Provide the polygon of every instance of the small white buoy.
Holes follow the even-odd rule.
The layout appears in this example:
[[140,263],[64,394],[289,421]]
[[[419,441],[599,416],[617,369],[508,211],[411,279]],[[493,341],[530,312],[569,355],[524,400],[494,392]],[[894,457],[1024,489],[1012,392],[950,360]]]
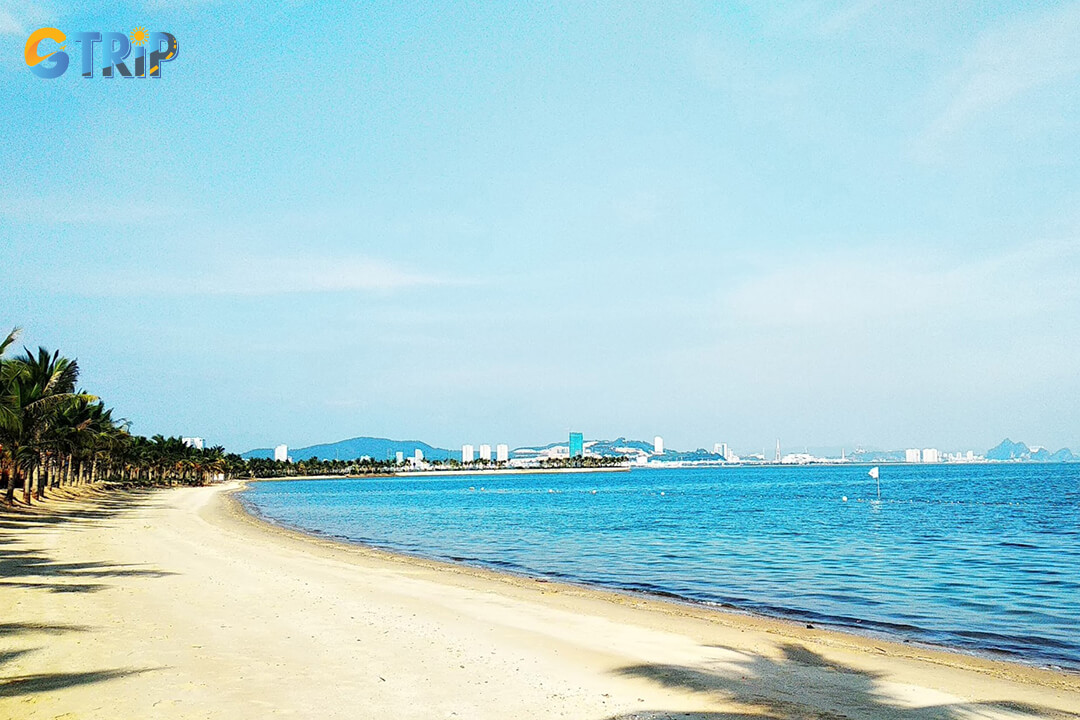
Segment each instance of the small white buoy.
[[594,495],[597,494],[597,489],[596,491],[595,489],[590,492]]
[[847,496],[843,496],[842,499],[843,502],[847,502],[848,500]]
[[666,492],[662,491],[660,493],[661,496],[664,496]]

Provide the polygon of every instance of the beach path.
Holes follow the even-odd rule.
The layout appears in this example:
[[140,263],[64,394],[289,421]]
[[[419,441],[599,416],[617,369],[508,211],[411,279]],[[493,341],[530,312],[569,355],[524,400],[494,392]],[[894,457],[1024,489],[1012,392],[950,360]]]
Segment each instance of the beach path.
[[106,495],[90,500],[54,501],[48,514],[0,514],[0,718],[458,718],[474,720],[517,718],[748,720],[754,718],[1080,718],[1080,677],[778,622],[420,560],[331,543],[268,527],[241,512],[225,487],[210,487]]

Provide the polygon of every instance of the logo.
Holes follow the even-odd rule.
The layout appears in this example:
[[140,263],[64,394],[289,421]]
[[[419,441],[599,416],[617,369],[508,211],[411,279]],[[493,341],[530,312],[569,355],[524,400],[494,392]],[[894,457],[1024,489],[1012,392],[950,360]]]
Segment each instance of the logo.
[[[177,59],[179,47],[175,36],[166,32],[148,32],[142,27],[137,27],[128,34],[117,32],[79,32],[68,35],[56,28],[46,27],[34,31],[27,40],[24,51],[26,63],[31,71],[40,78],[55,79],[66,72],[73,59],[80,67],[83,78],[95,77],[95,46],[100,45],[100,63],[101,77],[112,78],[118,76],[126,78],[160,78],[163,64]],[[63,43],[78,43],[78,52]],[[41,54],[43,44],[47,54]],[[56,44],[60,47],[49,52]]]

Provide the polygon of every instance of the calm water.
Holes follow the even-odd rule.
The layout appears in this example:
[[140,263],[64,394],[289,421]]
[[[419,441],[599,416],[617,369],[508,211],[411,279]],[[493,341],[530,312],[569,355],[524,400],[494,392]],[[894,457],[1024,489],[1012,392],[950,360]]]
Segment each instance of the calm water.
[[662,594],[820,624],[855,628],[903,639],[1006,655],[1014,659],[1080,670],[1080,465],[972,465],[968,466],[882,466],[882,503],[870,502],[876,491],[865,467],[725,468],[655,470],[609,473],[296,481],[254,484],[243,498],[266,518],[295,527],[394,550],[540,576]]

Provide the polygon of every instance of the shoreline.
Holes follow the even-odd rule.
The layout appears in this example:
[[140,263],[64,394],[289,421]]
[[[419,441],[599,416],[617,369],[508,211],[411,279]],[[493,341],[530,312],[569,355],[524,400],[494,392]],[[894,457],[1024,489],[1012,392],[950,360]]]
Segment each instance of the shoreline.
[[0,512],[0,608],[0,716],[28,719],[125,717],[262,719],[275,713],[324,718],[386,717],[415,718],[637,720],[701,720],[839,718],[858,720],[980,717],[1001,720],[1080,718],[1080,678],[1071,674],[895,643],[761,617],[408,556],[285,529],[250,514],[240,502],[235,485],[108,493],[84,500],[58,500],[32,514]]
[[[496,574],[606,593],[651,599],[658,602],[696,608],[708,613],[715,612],[781,623],[799,629],[806,627],[861,638],[869,642],[888,643],[899,648],[915,648],[994,663],[1002,663],[1080,678],[1080,664],[1054,658],[1029,657],[989,647],[954,645],[925,637],[935,631],[913,626],[909,636],[885,623],[865,618],[847,617],[836,620],[816,613],[811,609],[792,609],[781,607],[762,609],[732,603],[689,597],[675,593],[594,581],[584,578],[545,573],[540,570],[520,568],[479,559],[442,556],[431,552],[403,550],[390,544],[385,545],[342,537],[285,523],[263,515],[255,505],[240,498],[249,483],[274,482],[293,478],[255,479],[241,481],[241,485],[229,494],[230,501],[237,503],[243,512],[272,531],[281,530],[314,540],[359,548],[408,561],[432,563],[449,568],[467,568]],[[854,502],[865,502],[860,498],[854,498]],[[560,469],[555,472],[574,472]],[[462,474],[457,471],[444,474]]]
[[745,620],[759,628],[781,635],[801,638],[809,631],[835,637],[832,641],[842,645],[845,638],[858,641],[853,645],[864,649],[871,644],[879,651],[882,644],[888,645],[890,655],[924,659],[929,652],[940,664],[983,670],[1005,666],[1074,678],[1080,690],[1080,669],[1005,657],[996,657],[993,650],[955,647],[919,640],[902,640],[887,631],[816,621],[786,618],[732,605],[723,605],[681,596],[602,584],[584,580],[578,581],[548,577],[538,574],[495,567],[485,563],[440,558],[346,539],[278,522],[264,516],[240,497],[249,484],[265,481],[261,479],[243,480],[223,497],[238,516],[272,534],[280,534],[300,541],[371,554],[385,560],[406,564],[415,563],[447,572],[473,571],[489,579],[529,582],[619,599],[640,600],[659,607],[670,605],[674,614],[692,614],[703,619],[734,623]]

